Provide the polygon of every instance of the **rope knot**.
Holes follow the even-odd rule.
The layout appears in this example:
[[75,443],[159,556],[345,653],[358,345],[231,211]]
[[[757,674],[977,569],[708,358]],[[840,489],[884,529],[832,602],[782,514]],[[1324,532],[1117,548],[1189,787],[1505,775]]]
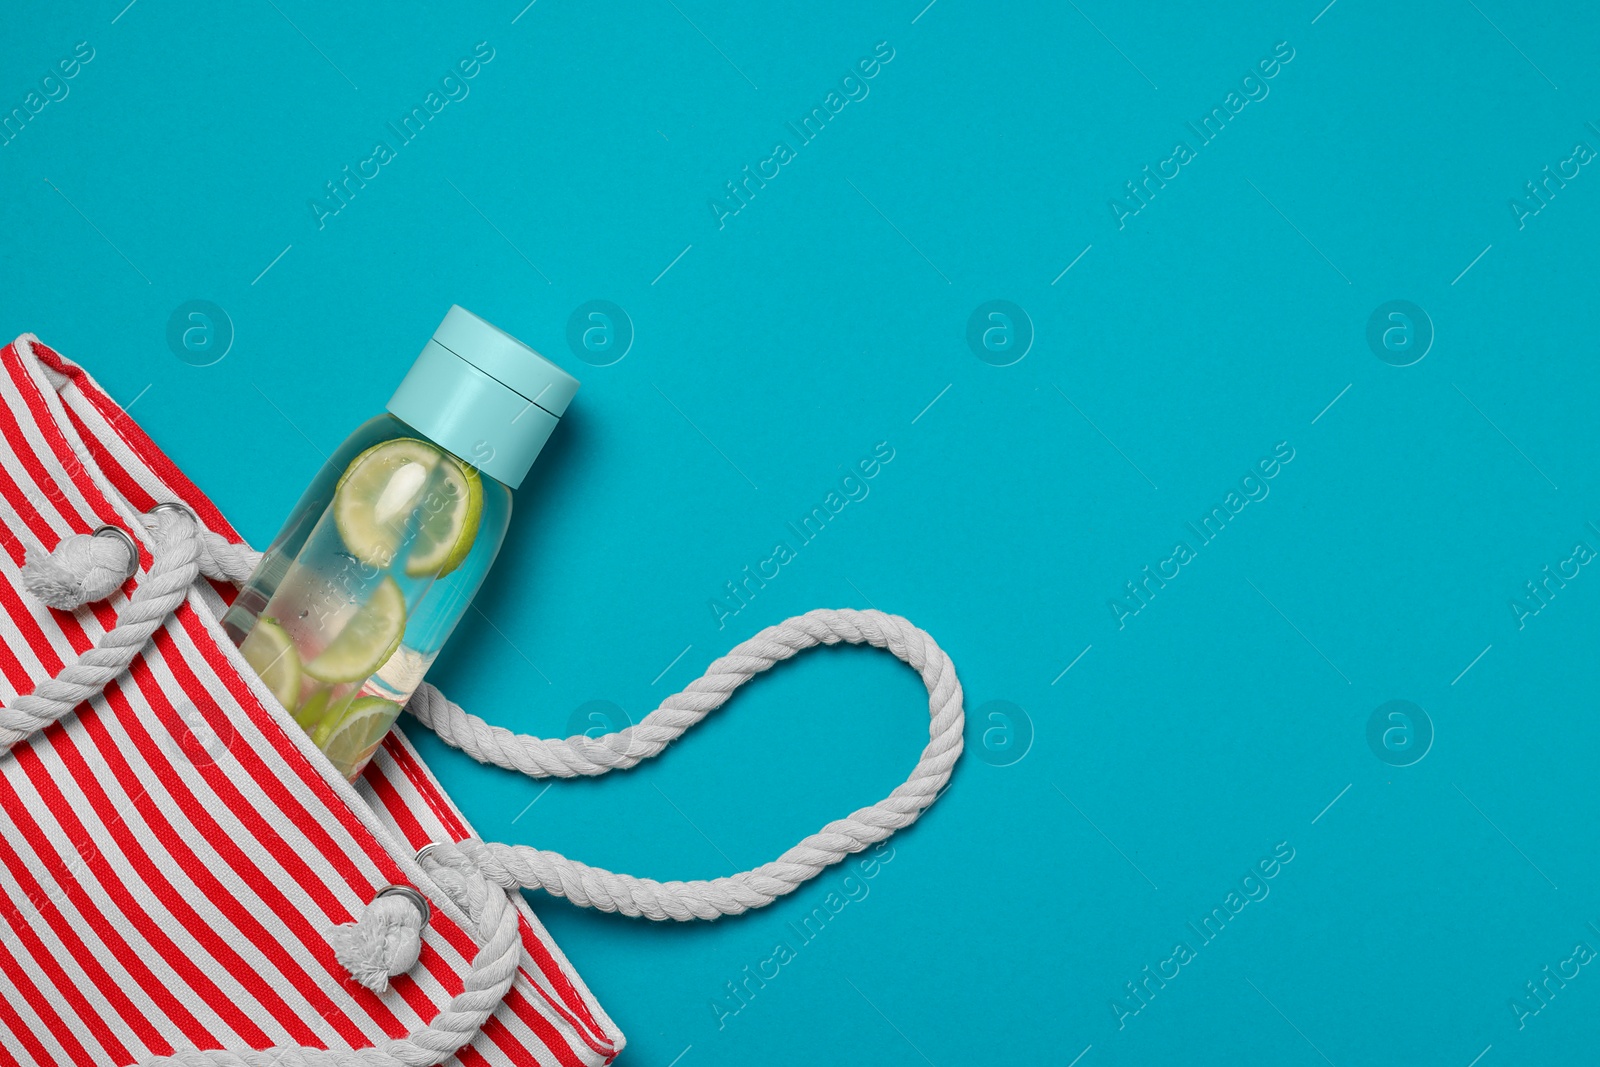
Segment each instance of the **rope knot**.
[[376,993],[387,992],[390,978],[408,972],[420,958],[422,931],[428,921],[431,909],[425,897],[409,886],[389,886],[379,891],[359,919],[336,927],[327,934],[337,960],[356,982]]
[[139,558],[132,536],[118,526],[103,525],[91,533],[70,535],[61,539],[54,550],[42,554],[30,551],[21,575],[24,586],[30,594],[50,607],[66,611],[109,597],[134,573]]

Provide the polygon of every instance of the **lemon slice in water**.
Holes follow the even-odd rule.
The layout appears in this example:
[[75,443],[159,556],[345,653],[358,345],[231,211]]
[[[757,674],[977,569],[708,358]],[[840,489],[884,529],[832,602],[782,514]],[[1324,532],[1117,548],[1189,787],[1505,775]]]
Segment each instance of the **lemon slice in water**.
[[302,671],[300,659],[293,641],[285,630],[273,619],[262,616],[241,645],[241,652],[247,662],[285,708],[292,708],[298,703]]
[[325,724],[313,732],[312,739],[343,776],[351,777],[361,768],[387,733],[401,709],[398,704],[383,698],[366,696],[355,699],[336,723]]
[[347,547],[364,562],[387,568],[408,531],[413,512],[422,501],[429,478],[443,457],[439,449],[417,439],[401,438],[376,444],[356,456],[337,482],[332,505],[336,527]]
[[398,438],[372,446],[356,457],[337,482],[332,506],[336,526],[345,545],[365,563],[387,568],[413,527],[417,532],[405,566],[408,576],[449,573],[463,561],[475,538],[482,505],[482,483],[476,472],[428,442],[412,438]]
[[386,662],[399,646],[406,625],[406,603],[404,594],[393,578],[386,576],[375,588],[370,598],[322,651],[304,667],[305,673],[320,681],[334,683],[364,681]]
[[482,481],[477,471],[446,454],[436,470],[435,487],[427,493],[421,504],[423,519],[405,565],[407,575],[417,577],[433,574],[442,577],[452,572],[465,560],[475,540],[483,505]]

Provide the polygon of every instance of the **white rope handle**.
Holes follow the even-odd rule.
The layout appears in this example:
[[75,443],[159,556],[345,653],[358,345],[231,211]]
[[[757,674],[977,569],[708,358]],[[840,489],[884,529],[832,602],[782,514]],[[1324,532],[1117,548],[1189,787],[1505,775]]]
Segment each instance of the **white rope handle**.
[[702,677],[666,700],[637,725],[597,738],[546,739],[515,734],[465,711],[425,683],[412,698],[407,709],[448,743],[479,760],[537,777],[591,775],[633,766],[659,753],[718,706],[750,678],[809,648],[846,642],[884,648],[919,672],[929,693],[929,740],[908,779],[881,801],[821,828],[776,859],[751,871],[708,881],[664,882],[606,871],[531,847],[464,841],[457,846],[490,878],[504,887],[539,888],[586,906],[659,920],[709,919],[767,905],[850,854],[859,852],[915,821],[942,791],[962,750],[963,694],[951,660],[930,636],[904,618],[873,610],[818,609],[765,629],[713,662]]
[[[766,628],[711,664],[703,676],[666,700],[639,724],[598,738],[545,739],[513,733],[466,712],[426,683],[417,690],[407,708],[447,742],[481,761],[537,777],[598,775],[657,755],[754,676],[808,648],[845,642],[884,648],[919,672],[929,693],[929,740],[908,779],[883,800],[828,824],[774,860],[750,871],[711,880],[662,882],[598,869],[548,851],[472,840],[431,845],[417,858],[439,888],[465,912],[481,944],[462,988],[427,1028],[370,1049],[189,1050],[145,1061],[154,1067],[431,1067],[463,1048],[497,1009],[514,980],[521,953],[517,913],[505,891],[541,889],[581,905],[659,920],[714,919],[770,904],[830,866],[915,822],[944,789],[963,748],[964,704],[952,661],[930,636],[902,617],[873,610],[819,609]],[[157,545],[155,561],[111,631],[60,674],[0,711],[0,746],[7,747],[63,716],[122,672],[150,636],[183,601],[199,574],[242,583],[261,556],[211,533],[182,506],[160,506],[145,517]],[[420,922],[392,897],[368,907],[362,919],[330,932],[340,962],[375,990],[414,963],[420,950]],[[44,560],[31,560],[23,576],[30,590],[58,605],[75,590],[112,587],[102,574],[87,582],[89,566],[105,570],[104,552],[79,544]]]
[[[106,684],[123,672],[154,632],[185,599],[200,572],[199,547],[188,512],[160,507],[146,516],[145,522],[162,550],[118,618],[118,625],[104,635],[99,643],[57,674],[0,710],[0,751],[7,749],[65,715],[82,702],[99,694]],[[62,555],[30,560],[21,577],[34,595],[47,586],[57,595],[47,602],[58,608],[74,606],[60,600],[57,569],[81,559],[83,568],[91,566],[88,555]],[[129,561],[129,574],[137,561]]]

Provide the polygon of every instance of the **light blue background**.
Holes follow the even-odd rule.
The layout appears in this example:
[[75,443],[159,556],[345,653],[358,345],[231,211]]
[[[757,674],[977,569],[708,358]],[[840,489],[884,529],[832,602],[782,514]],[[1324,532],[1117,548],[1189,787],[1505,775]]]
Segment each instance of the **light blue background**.
[[[33,332],[94,372],[257,545],[267,541],[326,451],[385,400],[450,303],[458,301],[561,361],[585,385],[523,491],[509,547],[433,678],[467,708],[514,729],[559,736],[591,700],[640,717],[740,638],[812,606],[875,606],[916,620],[954,656],[968,697],[967,755],[950,789],[854,902],[720,1028],[713,1002],[844,879],[835,869],[768,911],[713,925],[647,925],[539,898],[539,913],[630,1039],[624,1064],[1031,1063],[1520,1064],[1593,1052],[1600,975],[1587,966],[1520,1029],[1510,1001],[1583,942],[1600,949],[1594,667],[1600,583],[1587,566],[1520,628],[1510,601],[1581,542],[1600,549],[1594,275],[1600,176],[1589,164],[1520,228],[1509,201],[1582,141],[1599,148],[1594,15],[1576,5],[1311,3],[1184,5],[906,3],[737,5],[692,0],[335,6],[262,0],[227,6],[117,0],[9,13],[0,111],[10,111],[79,40],[95,57],[0,153],[0,333]],[[653,877],[712,877],[754,865],[901,781],[927,734],[918,680],[880,653],[818,651],[754,684],[661,759],[626,775],[550,786],[484,769],[424,738],[424,754],[485,838],[525,842]],[[723,630],[708,603],[883,440],[894,461]],[[483,40],[495,59],[323,229],[307,204]],[[1281,441],[1295,459],[1122,630],[1108,605]],[[884,40],[895,58],[721,230],[708,204]],[[1282,841],[1294,861],[1121,1030],[1111,1004]],[[567,316],[591,298],[626,308],[637,339],[615,366],[587,367],[566,346]],[[1396,369],[1367,347],[1368,315],[1395,298],[1421,305],[1437,334],[1424,360]],[[968,315],[991,298],[1023,307],[1036,337],[1020,363],[991,367],[966,345]],[[236,334],[224,360],[195,368],[167,348],[167,318],[192,298],[222,306]],[[1368,748],[1368,717],[1393,698],[1422,706],[1437,736],[1423,760],[1395,768]],[[1295,54],[1212,145],[1188,130],[1281,42]],[[1107,201],[1182,138],[1198,155],[1121,230]]]

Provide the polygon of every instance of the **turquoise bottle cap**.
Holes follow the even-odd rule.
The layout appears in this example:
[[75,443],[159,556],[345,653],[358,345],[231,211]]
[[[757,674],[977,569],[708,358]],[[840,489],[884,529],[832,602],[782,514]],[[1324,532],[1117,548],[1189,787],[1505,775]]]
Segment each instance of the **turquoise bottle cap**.
[[386,406],[390,413],[485,474],[513,488],[518,487],[581,384],[530,347],[459,306],[452,306]]

